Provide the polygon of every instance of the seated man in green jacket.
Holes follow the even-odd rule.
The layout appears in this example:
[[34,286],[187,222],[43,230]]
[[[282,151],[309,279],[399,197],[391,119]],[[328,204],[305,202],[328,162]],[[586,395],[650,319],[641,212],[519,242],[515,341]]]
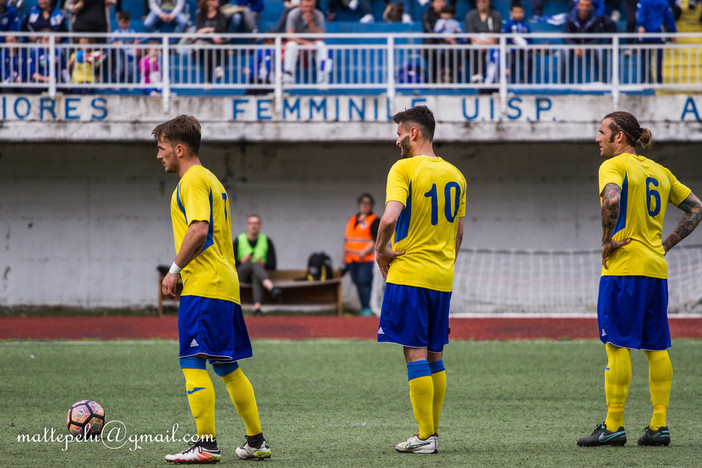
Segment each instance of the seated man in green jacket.
[[275,299],[280,295],[280,289],[275,287],[269,276],[268,271],[276,269],[276,256],[273,241],[261,232],[261,217],[252,213],[247,220],[247,232],[239,235],[234,241],[233,248],[236,261],[236,267],[240,282],[252,284],[252,289],[254,305],[254,315],[258,316],[262,315],[261,308],[263,297],[263,288],[267,289]]

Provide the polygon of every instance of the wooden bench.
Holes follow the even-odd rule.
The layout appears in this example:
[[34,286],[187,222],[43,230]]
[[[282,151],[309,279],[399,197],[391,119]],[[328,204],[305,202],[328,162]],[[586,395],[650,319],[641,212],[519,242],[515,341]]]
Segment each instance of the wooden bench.
[[[339,271],[334,271],[335,277],[322,281],[295,281],[306,276],[306,270],[276,270],[268,272],[276,287],[280,288],[282,295],[275,301],[268,291],[264,289],[264,299],[263,304],[281,310],[289,309],[322,308],[336,309],[337,315],[342,316],[342,297],[341,276]],[[163,278],[168,271],[168,267],[158,268],[158,306],[159,316],[163,316],[163,306],[168,304],[177,305],[182,291],[182,283],[177,284],[177,297],[173,299],[163,295],[161,289]],[[240,291],[242,306],[249,306],[253,304],[251,283],[240,283]]]

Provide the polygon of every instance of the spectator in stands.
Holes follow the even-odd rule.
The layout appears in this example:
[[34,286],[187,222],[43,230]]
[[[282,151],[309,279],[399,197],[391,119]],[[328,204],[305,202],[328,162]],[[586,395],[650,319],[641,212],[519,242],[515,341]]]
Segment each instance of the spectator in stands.
[[[2,73],[1,79],[3,84],[14,83],[22,83],[25,79],[24,73],[26,68],[26,54],[22,48],[15,46],[5,47],[0,49],[0,65]],[[19,45],[20,41],[19,37],[9,33],[5,38],[5,43],[15,45]],[[13,87],[5,87],[0,89],[3,93],[12,92],[16,93],[25,91],[24,89]]]
[[81,85],[92,84],[96,83],[96,69],[100,61],[104,56],[103,52],[94,50],[92,47],[94,40],[89,37],[80,37],[78,40],[78,46],[71,55],[68,62],[68,68],[71,69],[71,82],[80,86],[74,89],[75,94],[88,94],[92,91],[91,87]]
[[[50,51],[49,46],[51,37],[47,35],[53,31],[49,28],[39,31],[47,34],[39,37],[37,41],[41,46],[32,50],[30,58],[30,64],[29,69],[31,82],[49,84],[51,71],[50,66]],[[54,74],[57,83],[70,82],[68,71],[66,58],[61,48],[55,48],[54,61]],[[31,88],[39,93],[43,90],[39,88]]]
[[228,32],[233,33],[245,32],[246,33],[258,33],[258,23],[261,13],[264,8],[264,0],[233,0],[233,3],[229,3],[229,0],[219,0],[220,5],[220,9],[229,19],[229,25]]
[[[19,18],[17,10],[15,6],[7,5],[7,0],[0,0],[0,34],[10,31],[16,31],[19,26]],[[0,35],[0,43],[4,42],[5,40],[4,36]]]
[[162,24],[175,25],[175,33],[182,33],[186,31],[189,23],[188,19],[184,12],[185,4],[185,0],[148,0],[149,12],[144,21],[144,29],[148,32],[158,32]]
[[[598,17],[603,17],[605,14],[605,5],[604,0],[591,0],[592,5],[592,9]],[[580,0],[572,0],[570,6],[570,13],[577,13],[577,6]]]
[[[68,32],[66,19],[64,15],[60,10],[51,8],[50,0],[38,0],[37,5],[33,6],[27,14],[22,19],[20,29],[25,32],[38,32],[47,29],[54,32]],[[36,38],[31,39],[36,41]]]
[[[132,83],[136,81],[136,48],[132,47],[124,47],[115,50],[115,66],[114,81],[117,83]],[[134,34],[135,32],[130,26],[131,19],[128,11],[121,11],[116,14],[118,26],[113,35],[110,42],[114,44],[137,44],[141,42],[138,37],[125,37],[125,35]]]
[[531,28],[524,19],[525,15],[525,11],[523,5],[518,2],[513,2],[510,7],[510,20],[503,25],[502,33],[511,34],[515,36],[508,38],[508,43],[520,47],[513,49],[508,52],[509,79],[511,83],[517,83],[522,84],[529,83],[530,79],[533,59],[533,53],[526,46],[533,43],[533,39],[527,36],[531,33]]
[[372,13],[370,0],[329,0],[327,8],[326,19],[327,21],[331,22],[335,20],[336,14],[339,8],[346,10],[358,11],[361,16],[359,22],[362,23],[371,23],[375,21]]
[[160,95],[162,79],[160,59],[160,49],[157,41],[151,41],[152,47],[148,49],[147,55],[141,58],[139,65],[139,69],[141,77],[142,91],[145,95],[153,96]]
[[[198,10],[195,17],[196,27],[196,32],[204,36],[196,40],[196,43],[220,45],[226,43],[226,39],[218,35],[227,33],[228,26],[228,18],[220,11],[219,0],[198,0]],[[200,64],[204,71],[204,75],[205,83],[212,83],[213,74],[218,79],[222,78],[224,73],[222,66],[224,62],[224,55],[226,51],[219,49],[205,49],[198,52],[200,60]]]
[[[289,37],[285,45],[284,66],[284,74],[283,79],[285,83],[294,83],[300,51],[299,46],[314,46],[316,50],[315,55],[317,70],[316,80],[318,84],[328,84],[331,68],[331,63],[326,46],[321,38]],[[298,8],[294,9],[288,14],[286,28],[287,34],[308,33],[325,33],[325,22],[323,13],[316,9],[314,0],[301,0]]]
[[347,222],[344,239],[344,253],[341,266],[342,270],[346,269],[350,274],[353,282],[356,287],[361,307],[360,316],[373,316],[370,306],[370,300],[375,262],[375,255],[374,248],[380,219],[373,213],[374,199],[370,194],[364,193],[358,199],[358,213],[352,216]]
[[[66,10],[72,12],[70,31],[76,33],[105,33],[110,31],[109,9],[116,4],[116,0],[67,0],[65,4]],[[96,39],[97,42],[104,42],[104,39]]]
[[[446,4],[446,0],[431,0],[430,7],[422,14],[422,25],[424,33],[434,33],[434,27],[437,21],[440,19],[442,10]],[[424,39],[423,43],[439,43],[441,39]]]
[[[300,0],[283,0],[284,9],[273,31],[278,33],[286,31],[287,19],[288,14],[293,10],[299,7]],[[320,0],[315,0],[315,8],[321,11],[320,6]]]
[[[617,31],[616,26],[610,16],[605,15],[605,10],[606,6],[604,0],[591,0],[593,10],[598,17],[602,19],[603,23],[603,32],[611,32],[613,33]],[[577,6],[579,0],[575,0],[573,4],[571,9],[571,13],[577,14]],[[635,4],[637,0],[626,0],[634,3],[634,16],[636,6]],[[680,1],[678,0],[670,0],[673,1]]]
[[445,4],[440,13],[440,18],[436,21],[433,32],[447,36],[440,39],[440,42],[455,45],[458,41],[454,35],[463,33],[461,25],[455,18],[456,11],[454,6],[450,4]]
[[262,222],[260,216],[253,214],[247,218],[247,233],[242,233],[234,240],[233,247],[237,271],[240,283],[251,283],[254,305],[254,315],[262,316],[261,307],[263,300],[264,287],[275,298],[280,296],[280,289],[276,288],[269,276],[268,271],[275,270],[277,262],[274,245],[271,239],[261,231]]
[[[463,32],[460,24],[455,18],[455,6],[448,4],[442,8],[439,20],[435,23],[434,30],[435,33],[445,35],[439,40],[444,44],[454,45],[461,41],[454,36]],[[443,83],[451,83],[455,81],[454,76],[454,69],[455,65],[454,54],[449,50],[444,49],[439,52],[439,81]]]
[[[585,37],[581,35],[610,32],[609,21],[597,15],[593,8],[592,0],[579,0],[575,9],[569,15],[564,27],[564,33],[579,34],[579,38],[566,36],[563,40],[564,44],[579,45],[591,45],[603,43],[603,39],[598,37]],[[586,81],[592,81],[592,78],[599,79],[602,61],[602,52],[591,48],[576,48],[568,50],[563,71],[566,78],[569,82]],[[592,64],[596,67],[593,69],[587,68]],[[574,67],[571,73],[571,66]]]
[[[677,31],[671,8],[666,0],[640,0],[637,12],[637,31],[640,33],[657,33],[664,32],[664,27],[667,32],[673,33]],[[664,53],[662,47],[649,50],[644,50],[640,61],[641,79],[643,83],[663,83],[663,78],[662,69]],[[639,39],[639,43],[658,44],[663,44],[666,40],[662,37],[648,37]],[[655,53],[655,73],[651,82],[651,55]]]
[[471,38],[471,43],[485,47],[485,49],[481,50],[478,56],[471,54],[471,81],[476,82],[480,82],[484,80],[488,52],[499,40],[495,37],[486,37],[482,34],[493,33],[500,33],[502,29],[502,18],[499,12],[493,9],[489,0],[477,0],[476,3],[477,8],[468,12],[465,18],[465,29],[466,33],[480,34],[480,36]]
[[[256,49],[255,53],[251,55],[249,65],[244,72],[248,77],[249,84],[271,84],[273,80],[273,69],[275,53],[274,38],[267,35],[263,40],[263,43],[266,47]],[[246,90],[245,95],[263,95],[272,92],[273,88],[252,88]],[[273,33],[273,31],[268,31],[268,33]]]

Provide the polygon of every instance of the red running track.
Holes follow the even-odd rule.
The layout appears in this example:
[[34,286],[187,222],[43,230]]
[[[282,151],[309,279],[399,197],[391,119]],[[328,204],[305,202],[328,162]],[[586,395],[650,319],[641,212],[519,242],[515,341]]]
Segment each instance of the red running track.
[[[77,317],[0,317],[0,339],[67,339],[71,340],[92,339],[143,339],[154,338],[177,339],[177,317],[100,317],[81,316]],[[470,318],[454,319],[450,321],[451,339],[461,340],[568,339],[596,339],[598,335],[596,319],[587,318]],[[374,317],[296,316],[248,317],[246,321],[250,336],[255,339],[301,339],[320,338],[375,339],[379,320]],[[670,325],[672,338],[702,338],[702,318],[670,318]]]

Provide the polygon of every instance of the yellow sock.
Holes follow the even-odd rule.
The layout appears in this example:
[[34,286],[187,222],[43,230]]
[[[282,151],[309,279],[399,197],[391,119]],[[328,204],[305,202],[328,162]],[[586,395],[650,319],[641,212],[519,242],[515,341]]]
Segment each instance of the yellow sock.
[[433,403],[433,384],[431,376],[423,376],[409,381],[410,391],[410,397],[415,418],[419,426],[418,433],[419,438],[426,439],[431,436],[434,432]]
[[192,414],[196,422],[198,437],[206,436],[216,438],[215,425],[215,394],[212,382],[206,369],[183,368],[182,370],[185,376],[188,399]]
[[653,414],[649,426],[654,431],[666,425],[667,410],[672,382],[673,372],[672,365],[667,351],[644,351],[649,363],[649,385],[651,400],[653,407]]
[[239,367],[234,371],[221,377],[225,384],[229,394],[236,409],[245,424],[246,431],[246,435],[251,436],[259,434],[262,432],[254,391],[250,382],[241,369]]
[[434,395],[432,379],[429,364],[427,360],[421,360],[407,363],[409,385],[410,389],[409,393],[414,415],[418,425],[418,437],[422,439],[426,439],[434,433],[433,402]]
[[439,422],[446,390],[446,373],[443,365],[443,361],[441,360],[429,363],[432,374],[431,375],[433,386],[433,423],[434,433],[438,435]]
[[605,390],[608,408],[607,417],[605,423],[607,430],[614,432],[623,426],[624,414],[624,409],[632,375],[631,371],[630,350],[612,345],[611,343],[606,343],[606,350],[608,358],[608,363],[605,369]]

